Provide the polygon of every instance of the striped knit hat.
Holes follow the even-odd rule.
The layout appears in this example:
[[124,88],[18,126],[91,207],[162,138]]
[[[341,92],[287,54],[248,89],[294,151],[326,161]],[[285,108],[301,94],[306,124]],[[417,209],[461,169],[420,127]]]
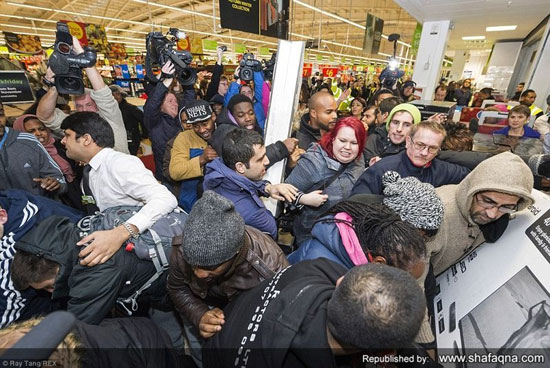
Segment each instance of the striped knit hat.
[[401,178],[397,172],[393,171],[387,171],[382,178],[384,188],[383,192],[384,196],[383,203],[399,214],[402,220],[407,222],[419,229],[428,230],[437,230],[442,223],[444,211],[444,207],[441,200],[437,195],[434,187],[430,184],[420,182],[416,177],[409,177]]

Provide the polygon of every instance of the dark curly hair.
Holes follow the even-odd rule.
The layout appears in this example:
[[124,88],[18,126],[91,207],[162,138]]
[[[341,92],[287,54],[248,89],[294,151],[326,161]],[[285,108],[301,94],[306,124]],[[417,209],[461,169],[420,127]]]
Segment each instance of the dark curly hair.
[[442,150],[465,151],[471,151],[473,148],[473,134],[464,124],[460,123],[450,122],[450,121],[443,124],[443,125],[447,133],[447,135],[442,145]]

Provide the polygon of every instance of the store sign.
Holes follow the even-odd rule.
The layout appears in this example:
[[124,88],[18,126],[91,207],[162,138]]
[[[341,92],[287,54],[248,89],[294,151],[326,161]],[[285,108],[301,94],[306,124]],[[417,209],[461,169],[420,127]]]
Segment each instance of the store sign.
[[35,54],[42,53],[42,50],[40,38],[38,36],[18,34],[4,31],[4,34],[7,47],[13,52],[28,54]]
[[191,47],[190,40],[188,36],[184,38],[178,40],[177,45],[177,50],[185,50],[190,51]]
[[202,39],[198,38],[193,38],[191,41],[191,53],[194,54],[203,54],[203,48]]
[[86,26],[88,26],[84,23],[73,21],[65,20],[61,20],[61,22],[66,23],[68,28],[71,35],[77,38],[82,46],[87,46],[88,44],[88,40],[86,32]]
[[422,32],[422,24],[418,23],[417,23],[413,36],[411,44],[411,51],[412,55],[416,55],[418,51],[419,46]]
[[0,71],[0,100],[4,103],[30,103],[34,102],[34,96],[29,82],[24,71]]
[[305,78],[310,77],[312,74],[312,67],[304,67],[302,71],[302,77]]
[[270,51],[268,47],[260,47],[259,50],[259,55],[264,56],[269,56],[271,55]]
[[234,44],[234,52],[237,53],[241,53],[239,54],[245,53],[247,52],[247,48],[246,45],[242,44]]
[[383,20],[371,14],[367,14],[366,25],[363,43],[363,51],[368,54],[377,54],[379,51],[381,41],[384,22]]
[[217,49],[218,44],[217,41],[204,39],[203,38],[202,43],[203,50],[214,51],[218,50]]
[[221,23],[221,27],[236,30],[283,39],[288,39],[289,7],[289,0],[266,1],[250,0],[219,0],[219,4]]
[[335,67],[332,67],[328,68],[323,68],[321,69],[321,73],[326,77],[332,78],[337,76],[339,69],[340,68]]

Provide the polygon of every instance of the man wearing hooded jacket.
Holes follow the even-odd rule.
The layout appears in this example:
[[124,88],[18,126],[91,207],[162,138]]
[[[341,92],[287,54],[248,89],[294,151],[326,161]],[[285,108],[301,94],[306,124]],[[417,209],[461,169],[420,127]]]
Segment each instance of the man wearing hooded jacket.
[[[495,242],[503,235],[508,225],[510,214],[525,209],[534,202],[531,192],[533,188],[533,177],[530,169],[519,156],[505,152],[481,162],[460,184],[443,186],[435,189],[444,206],[444,218],[437,234],[427,242],[427,258],[433,267],[434,274],[438,275],[454,264],[471,251],[485,242]],[[417,341],[425,341],[430,340],[428,329],[424,328]],[[423,285],[426,274],[418,281]]]

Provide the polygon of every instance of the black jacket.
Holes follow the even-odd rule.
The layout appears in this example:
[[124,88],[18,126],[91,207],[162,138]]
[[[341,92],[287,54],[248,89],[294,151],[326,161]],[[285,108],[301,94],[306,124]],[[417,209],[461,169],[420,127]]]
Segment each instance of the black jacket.
[[[167,142],[179,134],[183,130],[177,116],[173,118],[161,111],[161,106],[168,89],[160,82],[156,84],[144,107],[144,122],[148,132],[152,143],[152,147],[155,163],[155,177],[162,182],[167,182],[162,173],[162,164]],[[181,104],[194,99],[195,93],[193,88],[184,89],[184,100]]]
[[364,152],[365,166],[368,166],[370,159],[377,156],[382,157],[393,155],[399,153],[405,149],[405,143],[397,145],[393,144],[388,137],[388,132],[385,125],[383,125],[376,128],[375,129],[373,134],[368,136],[367,141],[365,145]]
[[119,368],[150,367],[179,367],[169,336],[151,320],[147,318],[137,318],[119,318],[107,319],[97,326],[77,321],[72,332],[80,343],[80,366],[92,368],[115,367]]
[[[226,137],[233,130],[239,127],[232,121],[227,108],[224,108],[221,114],[217,118],[216,122],[217,126],[209,142],[212,147],[217,152],[218,156],[222,157],[222,147]],[[266,155],[270,162],[268,167],[281,160],[289,156],[289,152],[285,145],[281,140],[266,146]],[[254,130],[262,135],[261,129],[256,121]]]
[[298,147],[302,149],[307,150],[312,143],[318,142],[321,138],[321,133],[319,129],[315,129],[309,125],[310,116],[308,112],[302,116],[299,129],[293,134],[293,137],[297,138],[299,142],[298,143]]
[[[239,366],[272,368],[281,367],[335,367],[336,363],[329,346],[326,333],[327,325],[327,305],[335,288],[336,280],[347,272],[345,268],[324,258],[302,262],[280,271],[271,279],[263,282],[254,288],[242,294],[224,309],[225,321],[221,331],[206,341],[203,347],[203,364],[204,368]],[[248,360],[244,362],[245,353]]]
[[[118,297],[129,297],[151,277],[156,271],[152,262],[139,259],[134,253],[127,252],[122,246],[113,257],[103,264],[91,267],[79,265],[78,253],[82,248],[75,245],[81,238],[80,229],[75,225],[69,222],[68,218],[57,216],[50,216],[38,224],[16,243],[15,248],[37,255],[56,262],[61,266],[56,279],[52,299],[69,298],[67,309],[75,315],[79,320],[92,324],[99,324],[115,304]],[[166,276],[158,278],[142,295],[149,295],[152,300],[162,302],[166,293],[165,288]]]
[[458,184],[471,171],[465,167],[443,161],[436,158],[431,161],[429,166],[421,167],[414,166],[408,157],[406,151],[402,151],[401,153],[384,158],[365,171],[353,186],[352,195],[361,194],[383,194],[382,176],[388,171],[395,171],[399,173],[402,178],[414,176],[422,182],[431,184],[435,187],[451,184]]
[[140,145],[141,139],[147,137],[147,132],[144,126],[144,113],[140,109],[133,105],[127,102],[125,98],[118,104],[122,114],[125,127],[127,134],[128,144],[129,150],[131,155],[136,155]]

